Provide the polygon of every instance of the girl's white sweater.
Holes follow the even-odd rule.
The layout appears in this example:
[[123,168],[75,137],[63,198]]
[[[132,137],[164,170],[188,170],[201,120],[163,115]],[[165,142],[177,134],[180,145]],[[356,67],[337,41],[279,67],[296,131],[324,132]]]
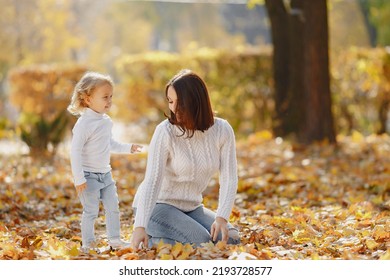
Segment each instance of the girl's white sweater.
[[73,133],[70,155],[72,172],[75,186],[85,183],[84,171],[103,173],[109,172],[111,170],[110,159],[110,153],[130,153],[132,144],[122,143],[115,141],[112,137],[112,130],[113,124],[111,119],[108,115],[98,113],[88,108],[86,108],[84,112],[77,121],[72,131]]

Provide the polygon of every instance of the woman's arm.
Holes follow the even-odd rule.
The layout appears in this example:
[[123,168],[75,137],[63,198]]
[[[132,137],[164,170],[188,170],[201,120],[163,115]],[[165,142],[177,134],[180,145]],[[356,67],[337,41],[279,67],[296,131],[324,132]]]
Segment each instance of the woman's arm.
[[134,249],[138,249],[141,243],[148,247],[148,237],[145,229],[147,225],[156,202],[161,188],[165,167],[168,156],[168,135],[164,123],[157,126],[152,138],[149,148],[145,178],[139,187],[135,199],[137,211],[136,212],[133,234],[131,238],[131,245]]
[[234,132],[232,128],[228,122],[224,121],[221,133],[220,163],[220,175],[219,179],[220,183],[219,202],[217,212],[217,217],[221,217],[227,221],[228,221],[232,210],[237,190],[238,179],[237,170],[236,148]]
[[138,190],[135,198],[136,203],[135,207],[137,208],[134,226],[134,228],[141,227],[147,228],[146,227],[159,194],[163,180],[163,176],[168,157],[169,143],[169,137],[165,122],[157,126],[152,138],[149,148],[145,177]]
[[222,241],[228,242],[228,229],[227,225],[234,202],[237,189],[238,178],[237,177],[237,170],[236,151],[234,131],[227,121],[223,121],[223,126],[221,130],[220,163],[220,176],[219,180],[220,182],[219,201],[216,218],[212,225],[210,234],[213,241],[216,241],[220,231],[222,235]]

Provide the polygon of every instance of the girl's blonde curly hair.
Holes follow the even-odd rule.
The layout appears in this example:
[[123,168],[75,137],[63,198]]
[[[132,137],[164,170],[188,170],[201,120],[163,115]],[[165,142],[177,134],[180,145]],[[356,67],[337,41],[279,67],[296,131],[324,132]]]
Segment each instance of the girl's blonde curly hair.
[[97,87],[105,84],[109,84],[114,88],[114,84],[112,79],[110,76],[95,72],[86,72],[80,80],[76,85],[74,89],[70,104],[66,109],[72,114],[78,116],[85,110],[88,106],[86,102],[86,98],[92,95],[94,91]]

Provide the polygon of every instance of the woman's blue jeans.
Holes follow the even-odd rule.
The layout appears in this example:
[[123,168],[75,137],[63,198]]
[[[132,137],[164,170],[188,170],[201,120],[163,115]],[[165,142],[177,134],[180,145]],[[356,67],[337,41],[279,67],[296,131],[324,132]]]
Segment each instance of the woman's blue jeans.
[[[202,243],[212,242],[210,232],[211,226],[215,220],[216,214],[210,210],[201,206],[190,212],[184,212],[175,207],[168,204],[161,203],[157,203],[153,211],[149,222],[147,226],[146,231],[150,238],[149,243],[150,248],[154,244],[158,244],[162,239],[164,243],[175,244],[176,242],[185,243],[189,243],[198,246]],[[228,244],[239,244],[240,240],[238,230],[228,223],[228,229],[229,235]],[[220,232],[217,241],[223,239]]]
[[103,173],[84,172],[85,177],[87,182],[87,186],[85,190],[79,194],[79,196],[83,209],[81,224],[82,241],[83,247],[89,247],[91,243],[95,241],[94,228],[96,218],[98,218],[100,201],[102,201],[105,210],[106,226],[107,237],[109,240],[120,239],[120,221],[119,202],[115,182],[112,178],[111,172]]

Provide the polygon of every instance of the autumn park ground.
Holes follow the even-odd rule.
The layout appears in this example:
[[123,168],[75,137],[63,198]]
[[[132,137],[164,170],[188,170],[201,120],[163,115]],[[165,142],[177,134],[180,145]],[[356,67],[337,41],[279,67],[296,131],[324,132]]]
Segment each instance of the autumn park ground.
[[[72,183],[69,159],[64,153],[45,159],[34,159],[26,155],[0,155],[0,260],[14,259],[111,259],[260,259],[362,259],[367,260],[390,259],[390,139],[389,135],[364,137],[356,132],[351,137],[339,137],[337,146],[321,143],[304,147],[276,138],[265,132],[259,132],[237,143],[239,178],[238,194],[230,221],[239,228],[242,241],[240,245],[232,245],[207,243],[197,248],[177,243],[173,246],[161,243],[157,246],[147,249],[110,251],[106,240],[104,214],[102,207],[96,226],[100,252],[80,253],[80,217],[82,209]],[[136,155],[112,156],[113,175],[117,182],[120,201],[122,238],[128,240],[131,236],[133,220],[131,205],[137,187],[143,178],[146,162],[146,152]],[[217,177],[205,193],[204,205],[216,210],[218,193]]]

